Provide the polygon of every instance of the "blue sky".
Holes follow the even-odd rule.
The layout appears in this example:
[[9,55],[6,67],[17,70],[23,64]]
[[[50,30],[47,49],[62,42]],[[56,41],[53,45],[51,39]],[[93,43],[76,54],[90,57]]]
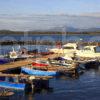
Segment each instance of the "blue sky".
[[99,12],[100,10],[100,0],[0,0],[0,14],[33,14],[31,13],[35,14],[33,13],[38,14],[64,14],[62,13],[66,14],[64,13],[71,14],[79,14],[86,13]]

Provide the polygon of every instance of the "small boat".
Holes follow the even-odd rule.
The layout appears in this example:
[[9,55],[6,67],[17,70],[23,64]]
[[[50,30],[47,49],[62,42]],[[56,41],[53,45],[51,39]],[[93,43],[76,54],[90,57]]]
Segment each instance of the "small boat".
[[24,48],[23,47],[21,51],[15,51],[15,50],[12,46],[12,50],[13,51],[9,52],[9,56],[11,59],[18,60],[29,58],[32,58],[33,56],[34,55],[30,55],[28,54],[26,49]]
[[10,58],[12,59],[16,59],[18,56],[17,52],[15,51],[13,47],[11,48],[13,49],[9,54]]
[[8,89],[2,88],[0,88],[0,100],[8,100],[9,98],[10,97],[14,95],[14,92]]
[[47,71],[37,70],[29,68],[21,67],[21,72],[26,74],[39,76],[56,76],[60,74],[56,71]]
[[4,88],[13,89],[20,90],[24,90],[25,88],[25,84],[24,83],[14,82],[14,78],[10,77],[0,77],[0,87]]
[[19,83],[13,83],[4,81],[0,81],[0,87],[8,88],[13,89],[20,90],[24,90],[25,88],[25,84]]
[[49,49],[49,51],[54,53],[61,54],[65,54],[69,57],[73,57],[75,52],[76,52],[78,47],[76,43],[68,43],[64,45],[63,44],[62,48],[55,48]]
[[45,67],[49,66],[49,63],[45,61],[37,60],[31,64],[36,67]]
[[[49,63],[53,65],[62,66],[67,66],[71,65],[70,60],[67,59],[63,57],[57,57],[53,59],[49,59]],[[72,61],[71,60],[71,62],[72,62]]]
[[10,62],[10,59],[4,58],[0,58],[0,64],[5,64]]

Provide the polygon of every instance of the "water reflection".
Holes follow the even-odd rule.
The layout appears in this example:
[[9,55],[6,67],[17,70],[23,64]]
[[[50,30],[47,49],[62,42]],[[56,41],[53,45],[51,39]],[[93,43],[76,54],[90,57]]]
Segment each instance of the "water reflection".
[[32,90],[30,91],[28,90],[24,92],[27,94],[33,93],[31,94],[42,93],[53,92],[53,88],[49,86],[49,80],[34,80],[33,83],[34,86]]
[[36,86],[33,91],[23,92],[21,92],[17,91],[14,97],[9,100],[68,100],[66,99],[71,100],[90,100],[88,99],[95,100],[99,100],[100,98],[100,69],[98,66],[98,69],[92,69],[86,70],[84,74],[80,75],[79,78],[75,79],[71,78],[71,77],[69,78],[65,76],[62,76],[58,78],[50,79],[48,82],[47,80],[42,83],[39,88],[39,85],[36,89]]

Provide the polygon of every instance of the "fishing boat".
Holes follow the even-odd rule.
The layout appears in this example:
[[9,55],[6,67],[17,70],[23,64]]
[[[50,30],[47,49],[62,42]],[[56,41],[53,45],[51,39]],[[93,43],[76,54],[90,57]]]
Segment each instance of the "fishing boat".
[[63,44],[62,48],[55,48],[48,50],[51,52],[59,54],[65,54],[69,56],[67,57],[73,57],[75,52],[76,52],[76,51],[78,47],[76,43],[68,43],[64,45]]
[[12,59],[16,59],[18,57],[17,50],[16,52],[12,46],[12,50],[13,51],[9,52],[9,57]]
[[12,59],[19,60],[33,57],[33,55],[30,55],[28,54],[26,49],[24,48],[21,49],[23,50],[15,51],[15,50],[12,46],[12,50],[13,51],[9,52],[9,57]]
[[14,78],[10,77],[0,77],[0,87],[11,89],[22,90],[26,89],[25,88],[25,83],[15,82],[13,81],[15,81]]
[[98,46],[83,46],[85,47],[81,50],[79,50],[76,52],[76,56],[86,58],[100,58],[100,47]]
[[29,68],[21,67],[21,72],[25,74],[31,75],[42,76],[56,76],[60,74],[56,71],[47,71],[37,70]]

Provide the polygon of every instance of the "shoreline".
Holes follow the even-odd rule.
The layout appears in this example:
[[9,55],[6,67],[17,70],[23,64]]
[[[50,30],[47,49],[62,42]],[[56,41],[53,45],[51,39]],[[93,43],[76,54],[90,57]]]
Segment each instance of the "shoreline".
[[63,32],[57,31],[24,31],[26,32],[22,31],[14,31],[4,30],[0,30],[0,34],[3,35],[9,35],[7,34],[11,35],[15,35],[13,34],[17,35],[15,34],[20,35],[28,34],[37,35],[47,35],[45,34],[50,35],[62,34],[66,34],[70,35],[71,33],[71,35],[75,34],[73,35],[77,34],[82,35],[80,34],[85,35],[86,34],[93,35],[100,34],[100,31],[98,31],[90,32],[92,31],[88,32],[83,31],[85,32],[65,32],[61,31]]
[[37,41],[33,40],[35,41],[0,41],[0,44],[1,46],[6,45],[17,45],[15,44],[22,45],[52,45],[50,46],[55,45],[63,45],[67,43],[76,43],[80,45],[80,44],[83,45],[96,45],[100,46],[100,42],[75,42],[71,41],[69,42],[55,41],[56,42],[48,41]]

